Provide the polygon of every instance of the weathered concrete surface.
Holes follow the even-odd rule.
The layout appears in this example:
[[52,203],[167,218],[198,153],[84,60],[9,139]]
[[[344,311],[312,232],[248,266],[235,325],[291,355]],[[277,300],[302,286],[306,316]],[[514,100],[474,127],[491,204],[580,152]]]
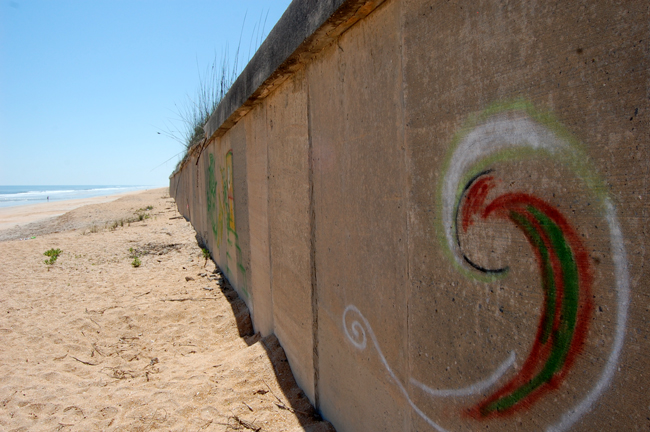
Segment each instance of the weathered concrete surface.
[[[383,2],[294,2],[269,44],[300,23],[285,55],[263,46],[256,61],[274,53],[264,67],[251,64],[231,93],[242,96],[223,103],[207,127],[211,141],[170,178],[170,189],[182,213],[194,223],[222,268],[230,268],[229,278],[251,309],[256,330],[278,335],[299,384],[317,407],[340,431],[461,430],[647,430],[650,380],[647,271],[645,267],[648,222],[650,57],[648,43],[650,7],[647,2],[490,2],[482,3],[391,0]],[[262,74],[252,81],[257,66]]]
[[[515,224],[489,218],[460,234],[467,257],[487,268],[509,267],[508,275],[492,283],[480,282],[474,269],[467,275],[439,263],[447,261],[433,228],[444,194],[433,195],[446,170],[444,157],[456,136],[480,130],[480,124],[498,118],[505,127],[514,126],[498,139],[532,140],[534,131],[522,122],[534,118],[541,129],[568,133],[585,152],[560,155],[497,153],[483,166],[498,183],[487,199],[510,193],[523,193],[542,200],[563,214],[582,240],[587,255],[586,270],[592,273],[591,310],[584,345],[571,348],[579,353],[562,383],[538,388],[539,399],[525,398],[506,415],[469,420],[460,415],[441,423],[451,430],[488,426],[497,430],[563,428],[575,430],[622,429],[635,430],[650,426],[645,414],[632,407],[637,404],[648,405],[646,384],[631,385],[631,380],[648,383],[648,363],[631,354],[646,344],[633,336],[647,321],[647,283],[637,279],[626,324],[621,323],[625,313],[624,272],[616,269],[616,258],[636,279],[646,272],[643,265],[646,245],[648,173],[648,135],[647,110],[648,72],[648,3],[640,2],[614,3],[536,2],[471,4],[426,2],[409,0],[403,16],[406,137],[412,171],[409,241],[411,273],[409,318],[411,328],[426,323],[434,332],[410,332],[411,376],[433,388],[462,388],[488,377],[515,352],[514,371],[524,369],[524,363],[542,360],[534,350],[544,298],[535,247]],[[481,395],[491,396],[500,384],[471,397],[459,398],[435,398],[414,388],[414,402],[433,418],[442,418],[450,407],[480,407]],[[608,220],[605,201],[615,202],[626,248],[627,264],[613,253],[615,230]],[[627,349],[617,358],[617,341],[627,335]],[[427,428],[425,420],[414,415],[414,428]],[[483,113],[487,118],[472,125],[471,116]],[[589,184],[589,176],[599,176],[605,182]],[[616,372],[609,382],[606,375],[615,363]],[[499,142],[485,143],[484,148],[498,148]],[[621,397],[627,384],[630,397]],[[600,384],[610,388],[599,395]],[[599,397],[593,405],[588,404],[591,397]],[[513,109],[521,101],[524,109]]]
[[269,247],[268,188],[268,139],[266,113],[266,105],[259,105],[244,118],[246,127],[247,143],[248,200],[250,239],[250,251],[251,267],[255,269],[250,278],[251,286],[256,288],[252,291],[253,300],[251,313],[256,324],[256,329],[264,336],[272,334],[274,326],[273,319],[273,301],[271,287],[271,271]]
[[267,111],[269,142],[273,143],[269,148],[269,223],[271,270],[273,297],[273,312],[274,331],[286,352],[297,382],[313,402],[314,398],[314,373],[312,351],[312,297],[310,251],[311,246],[309,168],[309,144],[306,82],[302,72],[289,80],[268,100]]
[[[378,357],[360,360],[355,349],[344,339],[341,327],[343,312],[348,305],[362,307],[372,326],[384,329],[378,336],[386,358],[402,381],[408,373],[406,327],[407,296],[402,288],[407,276],[406,176],[401,106],[400,25],[399,2],[391,2],[374,12],[372,21],[362,21],[352,31],[347,33],[308,68],[311,125],[314,159],[314,195],[316,222],[316,266],[318,278],[319,374],[320,403],[323,414],[342,430],[407,430],[406,406],[394,384],[384,380],[385,374]],[[350,401],[354,401],[354,409],[349,409]]]

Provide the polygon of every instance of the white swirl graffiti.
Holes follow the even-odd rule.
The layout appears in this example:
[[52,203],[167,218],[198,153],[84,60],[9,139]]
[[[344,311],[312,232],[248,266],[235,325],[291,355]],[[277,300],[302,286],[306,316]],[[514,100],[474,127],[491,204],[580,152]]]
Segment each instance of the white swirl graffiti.
[[[438,191],[438,200],[441,204],[437,225],[442,249],[447,252],[454,266],[466,276],[486,281],[491,279],[484,276],[491,271],[480,268],[463,255],[458,237],[458,211],[465,187],[481,175],[490,171],[490,165],[500,161],[535,158],[540,156],[556,160],[568,168],[583,182],[600,204],[602,215],[608,226],[615,285],[611,289],[616,292],[616,314],[614,339],[602,370],[593,385],[575,405],[564,412],[554,425],[546,426],[547,431],[566,431],[587,412],[607,388],[615,373],[624,342],[630,293],[628,266],[623,236],[614,205],[585,154],[568,132],[564,131],[560,125],[546,114],[540,115],[528,104],[519,102],[499,107],[492,107],[461,131],[454,140],[443,168]],[[397,377],[384,356],[370,324],[357,307],[351,304],[346,307],[343,313],[343,329],[348,340],[357,350],[366,350],[370,338],[381,362],[413,410],[433,428],[441,432],[447,430],[428,416],[414,403],[405,386]],[[513,350],[488,377],[464,387],[455,389],[435,389],[413,378],[409,379],[410,384],[433,398],[464,397],[482,393],[496,385],[515,363],[516,354]],[[499,277],[506,274],[506,269],[500,269],[489,275],[492,279],[498,273]]]

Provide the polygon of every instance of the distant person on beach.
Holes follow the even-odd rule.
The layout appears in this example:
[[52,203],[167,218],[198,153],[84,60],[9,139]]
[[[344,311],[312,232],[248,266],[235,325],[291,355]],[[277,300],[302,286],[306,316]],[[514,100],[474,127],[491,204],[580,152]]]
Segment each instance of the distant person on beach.
[[47,200],[49,203],[49,196],[47,196]]

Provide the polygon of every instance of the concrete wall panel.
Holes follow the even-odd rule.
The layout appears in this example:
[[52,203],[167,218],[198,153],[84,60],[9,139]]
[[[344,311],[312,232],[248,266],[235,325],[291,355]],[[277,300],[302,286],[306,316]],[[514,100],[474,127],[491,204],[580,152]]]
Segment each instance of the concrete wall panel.
[[[343,430],[404,430],[405,403],[369,338],[366,350],[359,350],[347,336],[355,320],[362,322],[365,316],[378,341],[378,347],[398,378],[403,381],[408,369],[406,354],[407,324],[406,184],[402,131],[399,2],[392,2],[374,11],[372,22],[362,22],[350,30],[308,67],[311,133],[314,158],[314,196],[316,236],[316,264],[318,291],[318,313],[319,387],[322,413],[336,424],[344,425]],[[355,416],[344,409],[350,399],[336,395],[349,395],[355,402]],[[371,415],[382,411],[382,416]]]
[[314,402],[314,375],[312,351],[312,290],[310,256],[311,241],[310,212],[309,162],[308,158],[309,144],[307,109],[307,89],[303,73],[299,73],[285,82],[267,101],[267,118],[269,142],[268,154],[269,162],[269,218],[271,269],[271,281],[273,300],[273,316],[274,330],[285,351],[297,381],[310,399]]
[[[644,242],[638,235],[645,212],[638,191],[647,191],[647,124],[636,115],[647,107],[647,48],[641,43],[648,31],[648,4],[603,2],[492,2],[486,3],[407,1],[404,8],[405,120],[411,179],[409,254],[411,258],[410,352],[413,378],[421,384],[412,387],[413,399],[429,418],[448,430],[476,430],[488,427],[498,430],[593,430],[607,424],[639,425],[640,417],[630,421],[628,401],[617,390],[627,378],[612,372],[639,362],[631,352],[647,348],[640,340],[629,346],[628,355],[617,356],[629,327],[636,328],[645,312],[632,306],[625,325],[628,282],[641,278]],[[415,413],[416,427],[425,427],[428,421]],[[645,406],[649,398],[636,395],[632,399]],[[560,334],[570,334],[563,352]],[[645,380],[646,372],[637,371],[634,377]]]
[[[246,131],[243,123],[232,130],[232,134],[212,140],[202,151],[200,157],[193,158],[186,170],[192,172],[191,182],[194,199],[202,205],[194,209],[190,219],[195,222],[197,233],[210,250],[213,257],[233,286],[247,303],[251,303],[248,278],[250,273],[250,241],[248,217],[248,191],[246,161]],[[243,209],[240,213],[236,211],[237,206]]]
[[[252,308],[250,288],[250,243],[249,220],[248,185],[247,162],[247,140],[245,123],[241,122],[233,127],[230,134],[233,158],[232,162],[235,224],[235,230],[233,234],[234,246],[234,254],[228,257],[235,268],[236,280],[235,286],[239,293]],[[237,212],[237,207],[244,210]]]
[[250,277],[251,291],[253,298],[251,312],[255,329],[265,336],[273,333],[273,302],[270,277],[269,231],[268,206],[268,142],[266,112],[266,104],[260,104],[245,117],[247,149],[246,153],[248,178],[248,208],[250,231],[250,252],[252,273]]

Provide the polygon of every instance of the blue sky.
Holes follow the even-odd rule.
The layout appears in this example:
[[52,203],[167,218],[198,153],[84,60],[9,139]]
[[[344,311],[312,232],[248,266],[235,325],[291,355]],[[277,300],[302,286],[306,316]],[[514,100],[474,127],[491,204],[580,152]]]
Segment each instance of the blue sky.
[[245,65],[256,47],[249,49],[252,39],[259,34],[257,25],[266,15],[265,37],[289,5],[290,0],[193,1],[139,0],[82,0],[72,1],[0,0],[0,184],[9,185],[115,184],[165,186],[183,148],[180,144],[161,132],[181,128],[176,112],[197,89],[200,74],[229,47],[229,58],[233,59],[242,29],[240,69]]

